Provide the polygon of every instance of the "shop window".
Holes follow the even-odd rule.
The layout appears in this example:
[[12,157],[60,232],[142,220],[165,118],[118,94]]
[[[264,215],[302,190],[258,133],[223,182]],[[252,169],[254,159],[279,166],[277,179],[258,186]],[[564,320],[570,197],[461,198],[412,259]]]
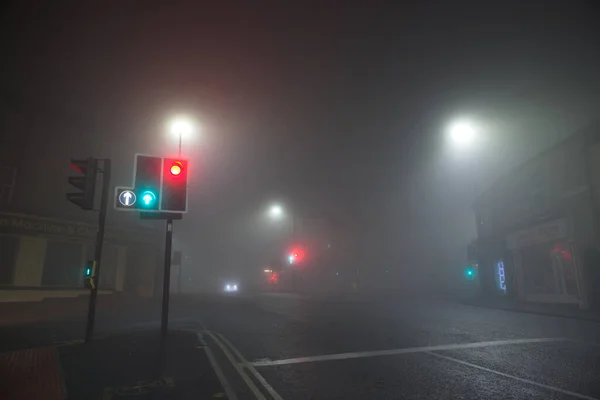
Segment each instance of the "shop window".
[[0,285],[12,285],[13,282],[14,272],[18,250],[19,240],[17,237],[5,236],[0,235]]
[[569,242],[557,242],[550,244],[541,244],[525,248],[521,251],[523,270],[523,278],[524,288],[527,294],[541,294],[546,295],[569,296],[574,298],[578,296],[578,290],[574,264]]
[[562,293],[569,295],[577,296],[578,292],[577,279],[575,271],[575,267],[570,244],[566,242],[560,242],[553,245],[551,252],[557,275]]
[[42,280],[42,286],[49,286],[80,287],[80,283],[83,260],[82,259],[82,243],[68,242],[58,242],[50,241],[47,246]]

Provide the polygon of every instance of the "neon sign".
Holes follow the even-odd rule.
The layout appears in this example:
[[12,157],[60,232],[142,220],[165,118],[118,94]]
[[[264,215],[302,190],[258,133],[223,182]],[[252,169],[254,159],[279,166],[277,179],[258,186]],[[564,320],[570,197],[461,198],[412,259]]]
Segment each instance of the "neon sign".
[[505,275],[504,264],[502,260],[501,260],[496,263],[497,274],[498,278],[498,285],[500,290],[504,293],[506,293],[506,288]]

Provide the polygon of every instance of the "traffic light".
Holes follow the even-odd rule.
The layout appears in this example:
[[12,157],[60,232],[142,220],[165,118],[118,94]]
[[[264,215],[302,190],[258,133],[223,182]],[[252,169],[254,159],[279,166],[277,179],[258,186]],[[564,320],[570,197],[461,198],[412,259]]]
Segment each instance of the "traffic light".
[[474,280],[477,276],[477,271],[476,267],[478,266],[474,265],[476,266],[467,266],[464,270],[464,274],[466,279],[469,280]]
[[292,248],[288,255],[288,262],[291,264],[300,264],[304,261],[305,257],[305,252],[303,248],[299,246],[295,246],[297,247]]
[[94,158],[90,157],[84,160],[76,159],[71,159],[71,167],[83,176],[72,176],[68,177],[68,183],[81,190],[81,192],[73,193],[66,193],[66,199],[75,204],[84,210],[93,210],[95,193],[96,181],[98,166],[98,160]]
[[159,209],[160,200],[161,176],[162,158],[142,155],[136,155],[135,172],[134,191],[136,196],[139,209],[150,211]]
[[162,196],[160,210],[168,212],[187,212],[187,189],[188,167],[188,160],[177,158],[164,158],[163,168]]
[[96,287],[96,272],[95,268],[96,264],[94,261],[88,261],[84,269],[84,287],[90,289],[95,289]]

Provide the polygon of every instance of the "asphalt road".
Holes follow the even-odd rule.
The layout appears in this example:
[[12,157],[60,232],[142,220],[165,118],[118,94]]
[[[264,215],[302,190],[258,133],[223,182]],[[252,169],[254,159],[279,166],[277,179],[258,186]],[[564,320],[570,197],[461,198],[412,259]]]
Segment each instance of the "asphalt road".
[[[272,294],[257,296],[204,296],[171,303],[171,326],[197,330],[212,350],[232,399],[546,399],[600,399],[600,323],[596,322],[468,306],[445,301],[411,297],[330,297],[310,298],[293,295]],[[82,337],[82,322],[31,327],[30,338],[23,329],[4,330],[0,336],[4,345],[13,343],[17,335],[24,342],[32,338],[40,342],[51,340],[50,344],[70,344]],[[128,318],[119,318],[120,323],[99,322],[99,333],[137,328],[158,329],[158,320],[127,322]]]
[[221,362],[233,362],[260,392],[246,391],[239,398],[333,399],[545,399],[600,398],[600,323],[467,306],[442,301],[404,298],[306,298],[290,295],[271,295],[254,298],[229,298],[197,306],[194,311],[210,339],[210,346],[226,348],[229,358],[223,357]]

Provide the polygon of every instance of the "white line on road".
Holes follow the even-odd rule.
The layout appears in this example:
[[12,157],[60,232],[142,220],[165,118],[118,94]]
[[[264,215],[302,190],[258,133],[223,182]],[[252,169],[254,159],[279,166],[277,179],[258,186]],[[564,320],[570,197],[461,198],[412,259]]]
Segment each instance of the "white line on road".
[[199,341],[203,347],[208,359],[220,382],[224,389],[228,399],[233,400],[238,400],[237,396],[228,382],[210,348],[200,333],[196,332]]
[[548,342],[564,341],[567,339],[557,338],[536,338],[534,339],[518,339],[480,342],[461,344],[454,344],[430,346],[396,349],[372,351],[356,352],[311,356],[277,360],[258,360],[251,363],[254,367],[263,367],[281,365],[304,363],[335,360],[341,360],[393,355],[406,354],[432,351],[464,349],[519,344],[539,343]]
[[238,357],[241,362],[260,383],[275,400],[284,400],[275,390],[264,378],[242,355],[232,344],[229,340],[219,333],[216,333],[222,340],[234,353]]
[[451,361],[467,366],[491,373],[515,380],[552,391],[568,395],[574,397],[582,399],[591,400],[599,400],[599,399],[589,396],[567,390],[533,381],[487,368],[451,357],[430,352],[424,352],[427,354],[443,359]]
[[225,355],[229,360],[238,373],[255,396],[257,400],[266,400],[265,396],[259,390],[249,377],[236,361],[234,357],[224,344],[220,341],[216,335],[209,331],[207,331],[208,334],[212,339],[221,349]]

